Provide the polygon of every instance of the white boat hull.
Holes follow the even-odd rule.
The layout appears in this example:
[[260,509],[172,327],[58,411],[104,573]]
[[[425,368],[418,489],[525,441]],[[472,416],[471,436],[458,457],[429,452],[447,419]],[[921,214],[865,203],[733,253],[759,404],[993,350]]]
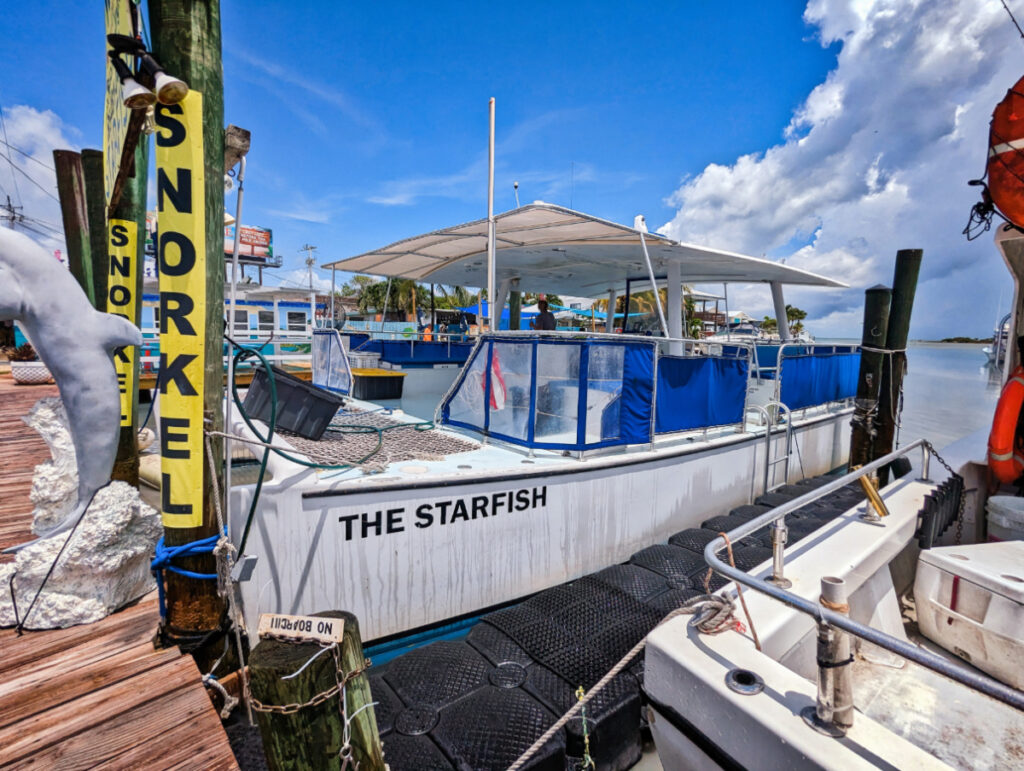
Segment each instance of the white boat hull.
[[[749,501],[761,491],[765,446],[764,434],[742,433],[711,440],[566,463],[550,471],[524,464],[514,474],[486,475],[470,470],[440,481],[397,479],[397,484],[327,484],[312,474],[269,482],[264,488],[246,552],[260,555],[253,579],[241,585],[245,617],[250,632],[255,630],[260,612],[302,614],[328,610],[347,610],[359,617],[363,640],[374,640],[472,615],[625,560],[643,547],[666,540],[670,535]],[[846,462],[849,446],[849,409],[794,422],[800,453],[789,466],[789,480],[825,473]],[[243,526],[252,488],[233,489],[232,530],[237,534]],[[781,452],[783,432],[773,439]]]

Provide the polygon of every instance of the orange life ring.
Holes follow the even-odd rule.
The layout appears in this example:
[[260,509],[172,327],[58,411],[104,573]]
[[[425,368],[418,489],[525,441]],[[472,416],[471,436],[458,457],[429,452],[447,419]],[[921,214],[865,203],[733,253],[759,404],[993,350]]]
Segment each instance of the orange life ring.
[[1024,226],[1024,78],[1021,78],[1007,93],[1005,98],[995,108],[990,126],[989,155],[987,170],[989,181],[988,186],[992,201],[1007,219],[1019,227]]
[[1017,426],[1024,400],[1024,366],[1018,366],[1012,373],[1003,388],[997,405],[988,443],[988,465],[994,476],[1003,483],[1011,483],[1019,479],[1024,471],[1024,437],[1017,438]]

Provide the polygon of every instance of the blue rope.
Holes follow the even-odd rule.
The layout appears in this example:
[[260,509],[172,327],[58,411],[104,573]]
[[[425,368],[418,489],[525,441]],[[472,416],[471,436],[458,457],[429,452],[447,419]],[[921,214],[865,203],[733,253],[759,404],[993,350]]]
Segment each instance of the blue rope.
[[216,573],[199,573],[175,566],[171,561],[177,558],[199,556],[212,553],[221,536],[213,535],[196,541],[172,547],[165,546],[164,537],[159,539],[156,545],[154,558],[151,562],[151,570],[155,575],[158,591],[158,598],[159,610],[161,618],[166,618],[165,591],[162,571],[167,570],[191,578],[201,580],[214,580],[218,577]]

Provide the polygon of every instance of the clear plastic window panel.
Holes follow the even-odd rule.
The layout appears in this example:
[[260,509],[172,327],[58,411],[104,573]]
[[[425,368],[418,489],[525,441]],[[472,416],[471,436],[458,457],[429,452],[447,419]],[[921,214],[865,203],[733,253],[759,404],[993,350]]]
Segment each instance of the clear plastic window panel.
[[449,400],[448,409],[449,420],[471,426],[483,430],[485,417],[485,378],[488,355],[488,346],[484,345],[478,351],[475,357],[469,365],[459,387]]
[[494,342],[491,369],[491,381],[489,431],[524,441],[528,438],[532,357],[532,344]]
[[351,376],[346,355],[339,334],[335,331],[318,332],[313,333],[312,352],[313,385],[348,394],[351,390]]
[[576,445],[579,389],[580,347],[576,345],[566,345],[537,343],[537,362],[534,441],[538,443]]
[[620,435],[621,398],[623,383],[624,347],[620,345],[597,345],[590,347],[588,369],[587,388],[585,442],[589,445],[617,439]]

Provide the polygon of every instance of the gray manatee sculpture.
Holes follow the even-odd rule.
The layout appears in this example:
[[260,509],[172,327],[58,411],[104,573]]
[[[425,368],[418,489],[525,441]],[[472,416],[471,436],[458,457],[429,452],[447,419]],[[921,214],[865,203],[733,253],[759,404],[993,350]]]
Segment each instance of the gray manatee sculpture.
[[[141,334],[138,328],[124,318],[95,310],[71,273],[47,251],[26,236],[9,229],[0,228],[0,320],[17,320],[57,383],[67,414],[78,467],[78,499],[75,507],[61,523],[42,537],[48,537],[69,530],[83,514],[97,490],[109,482],[117,451],[120,419],[120,398],[113,358],[115,348],[141,344]],[[29,544],[22,544],[7,551],[15,551]]]

